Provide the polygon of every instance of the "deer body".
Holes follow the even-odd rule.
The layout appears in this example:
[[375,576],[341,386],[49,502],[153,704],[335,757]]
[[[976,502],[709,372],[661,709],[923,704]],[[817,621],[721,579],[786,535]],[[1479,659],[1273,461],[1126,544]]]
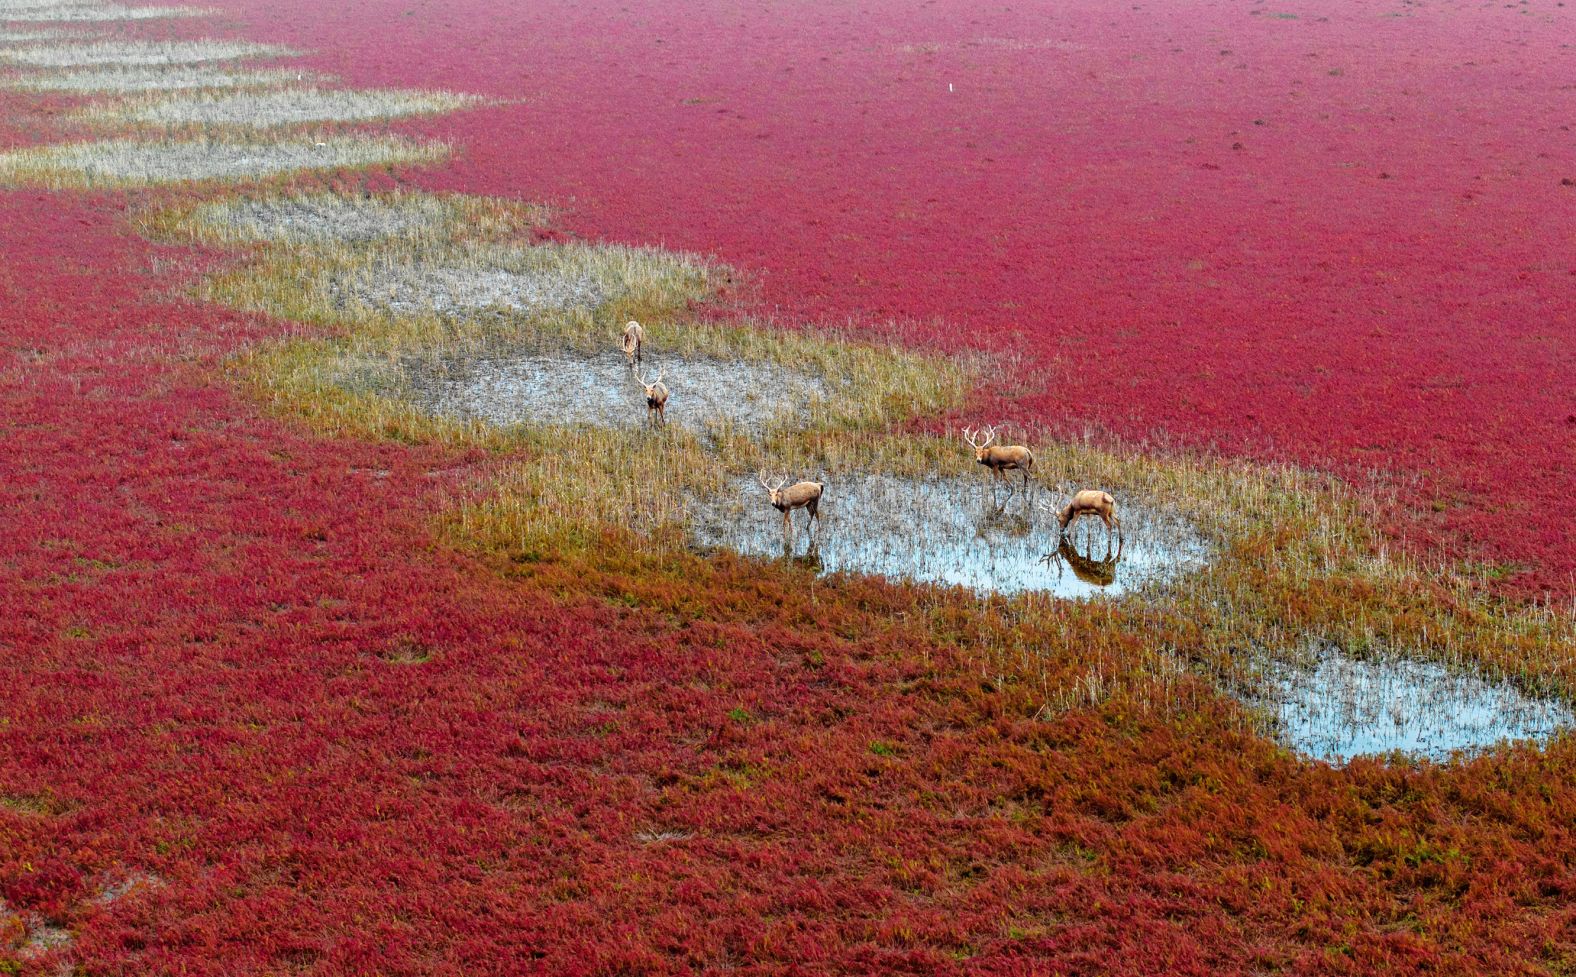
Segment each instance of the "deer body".
[[1034,466],[1033,452],[1027,446],[993,444],[996,434],[995,427],[985,429],[983,441],[977,440],[972,429],[964,429],[964,438],[975,451],[977,462],[989,469],[996,480],[1003,478],[1005,472],[1014,470],[1022,472],[1022,485],[1027,488],[1029,476]]
[[642,362],[644,331],[643,327],[636,321],[631,320],[627,323],[622,336],[622,349],[628,364],[632,368]]
[[669,391],[662,381],[665,374],[665,370],[659,370],[659,377],[653,382],[647,383],[640,372],[636,371],[636,379],[644,389],[648,410],[647,419],[650,424],[666,424],[665,407],[669,397]]
[[1103,522],[1109,533],[1114,530],[1120,539],[1121,525],[1116,513],[1116,502],[1110,494],[1099,490],[1082,490],[1075,494],[1071,502],[1060,511],[1058,518],[1062,536],[1066,536],[1072,523],[1082,516],[1096,516]]
[[824,483],[809,481],[801,481],[785,488],[786,476],[778,479],[774,485],[768,482],[765,472],[759,472],[758,478],[764,488],[768,491],[771,505],[783,514],[783,530],[786,537],[791,531],[791,517],[794,509],[805,508],[809,515],[809,528],[813,529],[818,522],[818,506],[824,492]]

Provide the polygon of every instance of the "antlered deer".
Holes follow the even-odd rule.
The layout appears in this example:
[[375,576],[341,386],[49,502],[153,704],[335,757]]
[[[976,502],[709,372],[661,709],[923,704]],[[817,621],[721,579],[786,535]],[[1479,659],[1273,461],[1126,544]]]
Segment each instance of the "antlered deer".
[[643,361],[644,328],[636,321],[631,320],[626,324],[622,338],[622,349],[628,365],[632,368]]
[[1009,469],[1022,471],[1023,485],[1027,489],[1029,477],[1034,465],[1034,456],[1028,447],[1020,445],[996,445],[992,443],[997,436],[993,425],[982,432],[984,440],[977,440],[973,429],[965,428],[963,432],[964,439],[974,449],[977,462],[991,470],[995,479],[1000,480]]
[[777,479],[775,484],[769,483],[764,470],[758,473],[759,482],[768,491],[771,505],[783,514],[783,530],[785,538],[791,533],[791,519],[793,510],[804,507],[809,514],[808,528],[813,530],[818,521],[818,506],[824,491],[824,483],[809,481],[801,481],[784,489],[787,475]]
[[659,368],[659,377],[653,382],[649,383],[645,381],[641,372],[637,370],[635,375],[637,380],[644,389],[648,410],[648,422],[652,424],[660,423],[666,425],[665,407],[669,397],[669,391],[662,381],[666,371]]
[[[1099,490],[1081,490],[1075,494],[1070,502],[1058,513],[1057,517],[1062,536],[1067,536],[1072,523],[1082,516],[1093,516],[1101,519],[1110,534],[1114,529],[1119,541],[1122,537],[1121,523],[1116,514],[1116,502],[1110,494]],[[1049,507],[1045,507],[1047,511],[1053,511]]]

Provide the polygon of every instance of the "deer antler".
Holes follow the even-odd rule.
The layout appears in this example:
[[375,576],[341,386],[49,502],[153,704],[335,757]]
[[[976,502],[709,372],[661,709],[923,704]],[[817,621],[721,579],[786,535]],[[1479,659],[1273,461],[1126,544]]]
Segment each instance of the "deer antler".
[[780,490],[787,480],[787,476],[785,475],[777,481],[775,486],[768,483],[766,471],[763,469],[757,472],[760,484],[770,492],[775,492]]
[[652,385],[654,386],[662,383],[665,373],[665,367],[659,367],[659,375]]
[[975,437],[976,431],[972,428],[963,428],[963,437],[971,447],[977,450],[989,445],[996,437],[995,425],[993,425],[978,433],[985,435],[982,441],[977,441]]

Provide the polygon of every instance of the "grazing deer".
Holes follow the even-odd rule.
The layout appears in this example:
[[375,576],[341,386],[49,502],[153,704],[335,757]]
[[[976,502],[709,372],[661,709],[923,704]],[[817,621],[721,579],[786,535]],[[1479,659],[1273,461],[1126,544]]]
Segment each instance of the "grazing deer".
[[1013,470],[1022,471],[1023,485],[1027,489],[1029,477],[1034,465],[1034,456],[1028,447],[1020,445],[1009,446],[992,444],[996,436],[995,426],[983,430],[983,440],[977,440],[973,429],[965,428],[963,432],[964,439],[974,449],[977,462],[989,468],[997,481],[1003,478],[1004,471]]
[[[1099,490],[1081,490],[1074,495],[1072,499],[1057,515],[1062,537],[1066,537],[1072,523],[1082,516],[1097,516],[1104,524],[1109,534],[1114,530],[1120,542],[1122,536],[1121,523],[1116,514],[1116,502],[1110,494]],[[1041,506],[1048,511],[1056,511],[1048,506]]]
[[790,535],[792,511],[803,507],[810,513],[807,528],[813,531],[818,521],[818,506],[824,491],[824,483],[808,481],[802,481],[784,488],[787,476],[778,478],[775,485],[768,482],[765,471],[760,471],[757,476],[761,484],[768,491],[771,505],[783,514],[783,530],[785,538]]
[[631,320],[626,324],[622,337],[622,349],[628,365],[632,368],[643,361],[644,328],[636,321]]
[[647,383],[638,369],[634,376],[644,389],[648,410],[648,423],[666,425],[665,407],[669,397],[669,391],[662,381],[666,371],[659,368],[658,378],[653,382]]

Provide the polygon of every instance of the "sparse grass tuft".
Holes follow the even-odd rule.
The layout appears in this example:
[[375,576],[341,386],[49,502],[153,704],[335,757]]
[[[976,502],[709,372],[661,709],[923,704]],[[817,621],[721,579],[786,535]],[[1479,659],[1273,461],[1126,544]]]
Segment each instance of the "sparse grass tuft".
[[463,239],[499,240],[518,235],[545,224],[551,214],[546,207],[470,195],[393,192],[365,193],[323,191],[231,197],[212,202],[152,209],[140,215],[139,230],[157,240],[225,246],[266,243],[320,246],[353,246],[393,240],[403,249],[429,248]]
[[39,147],[0,154],[0,183],[41,185],[51,188],[137,187],[188,181],[256,181],[290,173],[313,170],[321,171],[437,162],[449,153],[446,145],[415,142],[391,137],[325,136],[315,141],[303,139],[255,140],[179,140],[147,141],[120,139]]
[[138,125],[180,129],[246,128],[257,129],[331,122],[352,122],[394,118],[407,115],[443,113],[480,105],[484,100],[475,96],[436,91],[398,90],[337,90],[312,87],[248,93],[210,92],[120,100],[92,105],[76,115],[83,121],[102,126],[118,127]]
[[172,64],[159,66],[98,68],[94,69],[19,73],[0,77],[0,86],[27,91],[94,94],[103,93],[126,94],[147,92],[216,89],[265,88],[304,82],[321,82],[331,80],[319,74],[292,69],[241,70],[207,65]]
[[33,43],[52,40],[56,40],[69,36],[63,31],[45,29],[47,30],[0,30],[0,43],[10,44],[21,43]]
[[88,3],[77,0],[38,0],[38,2],[0,7],[0,21],[31,22],[80,22],[84,23],[149,20],[209,16],[215,13],[214,9],[185,6],[128,6],[112,3]]
[[0,50],[0,61],[28,67],[65,68],[116,65],[123,66],[149,66],[198,63],[242,59],[292,57],[301,53],[283,46],[240,41],[213,40],[175,41],[128,40],[124,41],[94,41],[78,43],[31,46]]

